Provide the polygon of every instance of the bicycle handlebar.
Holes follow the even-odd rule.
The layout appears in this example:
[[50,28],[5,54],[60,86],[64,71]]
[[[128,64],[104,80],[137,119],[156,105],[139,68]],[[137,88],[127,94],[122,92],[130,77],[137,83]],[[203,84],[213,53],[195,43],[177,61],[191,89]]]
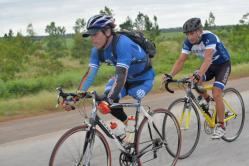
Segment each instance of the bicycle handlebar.
[[96,97],[94,98],[98,101],[102,101],[104,97],[105,96],[99,96],[96,91],[91,92],[75,93],[65,93],[61,87],[59,87],[55,89],[58,91],[59,98],[60,97],[64,98],[62,99],[66,99],[66,98],[71,96],[72,97],[79,99],[87,98],[91,98]]
[[184,79],[176,80],[172,79],[168,80],[167,81],[165,84],[165,88],[168,92],[173,93],[174,93],[174,90],[170,89],[169,87],[169,83],[178,83],[179,84],[180,83],[185,84],[189,84],[190,86],[191,83],[190,78],[182,78]]
[[174,93],[174,90],[171,90],[169,87],[169,83],[176,82],[175,80],[168,80],[165,84],[165,88],[168,92],[173,93]]
[[169,83],[174,83],[183,84],[187,84],[189,88],[190,87],[194,89],[199,93],[203,93],[207,91],[206,90],[203,86],[199,85],[197,84],[199,83],[195,83],[191,80],[189,79],[191,78],[187,77],[182,79],[176,80],[172,79],[168,80],[167,81],[165,84],[165,88],[168,92],[173,93],[174,93],[174,90],[170,89],[169,87]]
[[[103,95],[104,96],[99,96],[96,92],[96,91],[91,92],[77,93],[65,93],[61,87],[57,87],[59,88],[56,88],[58,95],[57,103],[58,105],[62,102],[60,102],[60,97],[64,98],[63,99],[63,101],[71,101],[76,102],[80,100],[80,99],[87,98],[95,98],[96,101],[101,101],[103,100],[105,96]],[[75,107],[73,105],[69,105],[68,103],[69,108],[70,106],[72,110],[75,110]]]

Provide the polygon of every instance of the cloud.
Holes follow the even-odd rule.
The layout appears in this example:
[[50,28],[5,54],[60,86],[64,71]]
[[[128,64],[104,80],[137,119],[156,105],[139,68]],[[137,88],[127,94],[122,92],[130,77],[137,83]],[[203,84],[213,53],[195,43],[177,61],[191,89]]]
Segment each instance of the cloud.
[[31,0],[0,0],[0,37],[10,29],[11,29],[15,32],[20,31],[25,34],[27,24],[32,23],[35,31],[39,34],[45,34],[44,28],[53,20],[57,25],[66,27],[67,32],[73,32],[73,28],[76,18],[85,18],[86,20],[91,16],[97,13],[106,6],[114,10],[115,17],[118,24],[123,23],[128,15],[134,20],[139,11],[150,16],[152,18],[155,14],[158,19],[159,27],[164,28],[182,26],[184,21],[191,17],[200,17],[204,22],[208,17],[209,12],[212,11],[216,17],[215,21],[217,25],[232,24],[236,24],[243,14],[247,13],[249,8],[249,0],[222,0],[218,1],[206,0],[194,0],[190,1],[182,0],[118,0],[70,0],[72,1],[64,0],[45,0],[41,1]]

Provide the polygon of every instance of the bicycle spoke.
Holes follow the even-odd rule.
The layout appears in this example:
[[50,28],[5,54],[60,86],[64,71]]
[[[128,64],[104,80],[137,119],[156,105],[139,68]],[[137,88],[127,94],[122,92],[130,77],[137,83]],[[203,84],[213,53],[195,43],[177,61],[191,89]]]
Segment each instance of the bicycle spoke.
[[223,96],[225,107],[225,119],[224,119],[226,127],[226,133],[224,137],[223,138],[224,140],[229,142],[233,141],[238,138],[243,128],[244,123],[245,113],[244,103],[242,98],[240,94],[236,89],[232,88],[229,88],[224,90],[224,98]]
[[[181,121],[180,126],[182,134],[182,141],[180,157],[181,159],[186,158],[192,154],[198,143],[200,135],[200,118],[196,108],[190,103],[186,103],[186,100],[183,98],[182,98],[175,100],[169,107],[169,111],[174,114],[177,119]],[[168,148],[170,154],[175,157],[175,152],[171,146],[170,142]]]
[[[164,122],[164,117],[167,116],[163,109],[162,108],[161,112],[159,111],[153,114],[152,115],[152,123],[150,123],[147,119],[142,121],[138,132],[138,136],[136,144],[136,148],[138,155],[140,163],[144,166],[145,165],[158,165],[158,163],[160,163],[166,165],[170,165],[176,162],[177,158],[173,158],[169,155],[167,151],[168,141],[170,141],[172,145],[175,144],[176,150],[179,146],[179,141],[178,143],[180,130],[176,118],[174,123],[172,120],[170,125],[169,122],[167,127],[163,126]],[[165,139],[165,133],[166,131],[168,135],[167,139]],[[176,129],[175,125],[179,128]]]
[[[83,126],[79,126],[70,130],[62,136],[60,140],[59,140],[54,149],[50,159],[50,166],[72,165],[81,165],[85,162],[90,160],[91,166],[96,166],[101,164],[102,165],[109,166],[110,160],[110,150],[105,139],[100,133],[96,133],[95,138],[92,143],[95,145],[91,146],[89,141],[86,145],[85,150],[84,156],[83,153],[84,141],[86,137],[86,132],[84,127]],[[92,147],[92,150],[88,148]]]

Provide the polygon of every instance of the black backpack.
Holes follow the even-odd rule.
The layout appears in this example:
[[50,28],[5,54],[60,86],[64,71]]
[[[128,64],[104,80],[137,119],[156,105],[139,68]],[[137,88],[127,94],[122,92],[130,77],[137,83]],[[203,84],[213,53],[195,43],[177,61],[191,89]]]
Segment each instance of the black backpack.
[[[156,47],[154,42],[146,38],[145,38],[143,33],[138,31],[132,31],[125,30],[117,32],[116,31],[116,35],[118,38],[119,34],[120,34],[124,35],[131,39],[132,41],[136,43],[146,52],[149,57],[149,58],[153,58],[156,54]],[[118,39],[116,41],[114,38],[113,43],[114,41],[113,45],[115,49],[116,47],[116,46]],[[114,49],[113,52],[114,55],[116,51],[116,50]]]
[[[147,62],[145,69],[140,73],[136,74],[137,76],[141,74],[142,74],[152,68],[151,60],[150,59],[154,57],[156,54],[156,47],[154,42],[146,38],[145,38],[143,33],[138,31],[132,31],[124,30],[122,31],[117,32],[113,35],[112,46],[112,52],[115,59],[117,58],[116,47],[117,43],[119,39],[120,35],[124,35],[131,39],[131,40],[139,45],[145,52],[148,55],[146,59],[142,61],[140,60],[137,62],[132,62],[135,63]],[[101,62],[104,62],[103,54],[103,50],[99,50],[98,53],[99,58]]]

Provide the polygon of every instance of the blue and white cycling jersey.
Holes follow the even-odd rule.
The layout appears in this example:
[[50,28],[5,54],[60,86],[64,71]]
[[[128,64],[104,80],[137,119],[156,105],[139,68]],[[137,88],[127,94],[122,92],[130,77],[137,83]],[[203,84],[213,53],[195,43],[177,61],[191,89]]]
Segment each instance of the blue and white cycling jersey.
[[203,59],[204,59],[204,55],[205,49],[210,49],[210,48],[214,50],[212,62],[212,64],[222,64],[230,60],[230,56],[227,50],[224,46],[223,44],[217,36],[211,32],[204,30],[202,34],[200,43],[198,44],[191,44],[188,39],[185,40],[183,44],[182,53],[188,54],[191,52],[195,54],[199,57]]
[[[117,44],[115,49],[116,49],[117,58],[115,60],[115,58],[112,53],[112,44],[110,44],[106,49],[105,47],[104,54],[103,52],[105,62],[106,62],[115,66],[117,66],[124,67],[128,69],[127,81],[129,82],[146,80],[153,79],[154,79],[155,74],[153,69],[151,69],[142,74],[139,74],[139,76],[134,77],[137,73],[141,73],[145,68],[146,62],[144,62],[136,64],[132,64],[132,62],[139,60],[145,60],[147,55],[141,47],[130,39],[124,35],[120,35],[120,37]],[[89,66],[98,69],[100,66],[100,62],[97,49],[95,47],[93,48],[92,48]]]

